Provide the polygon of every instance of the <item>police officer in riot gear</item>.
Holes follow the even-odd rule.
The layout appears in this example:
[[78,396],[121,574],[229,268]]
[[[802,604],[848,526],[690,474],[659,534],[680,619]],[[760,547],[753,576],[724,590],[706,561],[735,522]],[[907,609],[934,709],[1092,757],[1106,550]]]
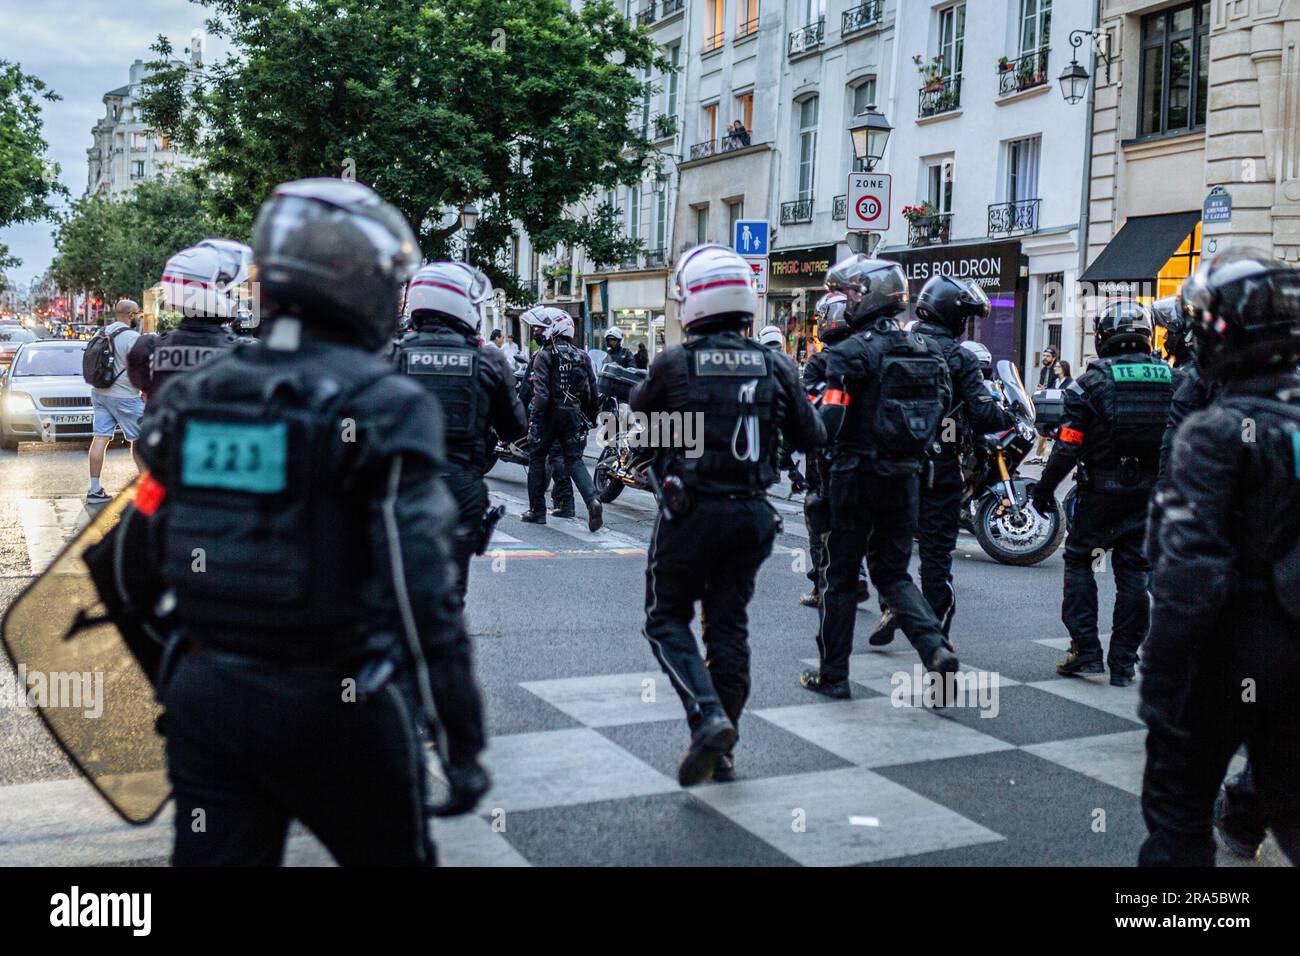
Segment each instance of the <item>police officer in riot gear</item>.
[[1189,416],[1176,432],[1158,525],[1159,559],[1152,581],[1152,627],[1143,651],[1140,715],[1149,727],[1141,807],[1150,833],[1138,856],[1141,865],[1213,865],[1215,849],[1210,823],[1220,782],[1238,747],[1246,744],[1264,817],[1291,863],[1300,863],[1300,593],[1300,378],[1294,370],[1300,355],[1300,272],[1284,263],[1255,254],[1227,253],[1204,265],[1185,283],[1184,298],[1192,304],[1198,370],[1219,389],[1210,407]]
[[590,357],[573,345],[574,322],[566,313],[545,329],[546,345],[535,355],[530,377],[531,397],[528,411],[530,444],[528,474],[529,510],[520,517],[524,522],[546,524],[545,495],[548,455],[557,443],[563,452],[565,468],[587,504],[589,530],[594,532],[603,525],[602,505],[596,494],[593,481],[582,460],[588,421],[595,421],[597,396],[595,376]]
[[[795,367],[743,334],[759,308],[750,267],[735,251],[713,244],[688,249],[675,266],[675,294],[687,342],[667,348],[656,357],[645,380],[632,391],[629,404],[636,412],[695,416],[703,430],[703,451],[695,457],[682,448],[660,449],[653,466],[660,506],[647,557],[645,634],[660,665],[683,702],[692,736],[677,775],[685,787],[710,778],[732,780],[739,720],[750,690],[747,612],[759,568],[771,552],[780,522],[764,491],[777,480],[777,433],[792,447],[809,453],[824,442],[825,432],[800,387]],[[701,659],[690,626],[699,601],[706,659]]]
[[[931,445],[921,478],[918,523],[921,590],[948,635],[957,605],[952,583],[952,553],[957,543],[964,483],[961,465],[961,448],[972,432],[982,434],[1010,427],[1015,422],[984,387],[978,358],[958,343],[970,321],[989,315],[989,302],[983,290],[971,280],[934,275],[921,289],[914,309],[918,321],[913,331],[923,334],[941,349],[948,367],[953,393],[943,424]],[[897,626],[892,610],[886,610],[868,641],[877,646],[891,642]]]
[[801,673],[800,684],[807,689],[834,698],[850,697],[848,677],[856,612],[857,570],[865,555],[869,575],[884,604],[890,608],[929,672],[954,673],[959,666],[935,615],[909,576],[908,569],[915,529],[919,473],[926,450],[941,425],[953,391],[942,349],[919,333],[903,331],[896,318],[908,305],[907,284],[900,265],[858,254],[837,263],[827,274],[826,286],[847,296],[847,320],[856,333],[828,348],[822,416],[835,449],[829,477],[830,531],[823,536],[829,559],[819,621],[819,669]]
[[635,355],[623,345],[624,334],[622,330],[615,325],[611,325],[606,331],[604,340],[606,348],[607,360],[625,368],[635,368]]
[[480,705],[456,598],[448,545],[456,509],[443,483],[442,416],[433,397],[377,354],[393,333],[402,288],[419,263],[417,242],[401,214],[360,183],[310,178],[279,186],[263,206],[253,229],[254,269],[269,327],[261,347],[243,346],[170,382],[147,407],[140,443],[148,469],[131,512],[152,517],[151,556],[163,582],[159,606],[171,635],[157,688],[164,709],[169,771],[176,799],[174,864],[272,865],[280,862],[290,821],[301,820],[342,864],[431,864],[435,859],[424,816],[426,776],[418,734],[434,731],[452,794],[436,813],[469,812],[489,785],[476,757],[485,743]]
[[162,279],[164,301],[168,309],[178,312],[183,316],[177,328],[158,334],[152,333],[141,335],[132,346],[128,356],[128,378],[135,387],[148,399],[171,377],[195,369],[212,358],[233,348],[241,339],[224,327],[238,322],[247,310],[247,288],[252,251],[247,245],[224,239],[207,239],[172,256],[166,263]]
[[527,430],[525,414],[516,391],[512,364],[500,349],[478,342],[483,304],[493,296],[487,276],[462,262],[436,262],[422,267],[410,283],[405,302],[412,330],[398,342],[394,357],[396,367],[436,397],[443,411],[447,464],[444,480],[458,506],[457,528],[452,550],[457,572],[456,592],[463,606],[471,555],[482,552],[490,532],[486,485],[483,479],[489,434],[493,431],[505,441],[513,441]]
[[1039,513],[1048,511],[1058,484],[1078,465],[1075,518],[1066,541],[1062,620],[1071,635],[1071,647],[1056,671],[1067,676],[1104,673],[1103,654],[1098,636],[1095,567],[1110,551],[1116,589],[1112,634],[1107,659],[1112,686],[1127,686],[1134,681],[1138,648],[1147,631],[1150,610],[1144,582],[1150,568],[1143,550],[1147,504],[1157,479],[1160,445],[1172,398],[1172,369],[1150,357],[1153,322],[1148,308],[1133,300],[1111,301],[1095,319],[1094,328],[1098,356],[1066,391],[1064,413],[1055,444],[1030,501]]
[[[821,537],[829,530],[830,508],[828,497],[828,478],[833,449],[827,445],[807,456],[807,487],[803,507],[810,545],[809,549],[810,565],[807,574],[813,590],[799,598],[802,605],[815,608],[820,605],[826,567],[826,551]],[[823,343],[823,349],[810,355],[803,368],[802,379],[803,387],[814,407],[819,408],[826,385],[826,348],[852,334],[845,312],[848,300],[842,293],[832,292],[823,296],[815,306],[818,339]],[[869,599],[864,566],[859,581],[858,599],[860,603]]]
[[[552,445],[547,461],[547,474],[551,489],[552,508],[549,513],[552,517],[575,518],[573,482],[569,474],[561,443],[557,442]],[[546,330],[559,319],[567,317],[568,313],[556,307],[537,305],[522,313],[521,320],[531,328],[533,337],[540,342],[545,342]],[[532,352],[527,359],[522,389],[518,393],[526,414],[531,401],[532,391],[531,380],[533,365],[537,352]],[[585,445],[585,434],[579,438]]]

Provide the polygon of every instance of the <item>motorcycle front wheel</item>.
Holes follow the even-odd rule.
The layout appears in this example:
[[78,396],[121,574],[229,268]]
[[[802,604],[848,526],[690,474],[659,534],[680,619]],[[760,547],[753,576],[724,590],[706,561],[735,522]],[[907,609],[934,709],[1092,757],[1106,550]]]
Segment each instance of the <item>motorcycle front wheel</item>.
[[999,515],[1001,500],[997,495],[990,494],[985,496],[977,511],[974,523],[974,533],[982,549],[997,562],[1015,566],[1031,566],[1042,562],[1057,550],[1066,532],[1059,506],[1054,505],[1050,513],[1042,518],[1038,517],[1027,507],[1020,511],[1009,509]]
[[624,488],[624,483],[616,478],[613,474],[613,468],[617,460],[617,448],[611,445],[602,450],[594,469],[593,482],[598,499],[603,503],[609,503],[613,501],[620,495]]

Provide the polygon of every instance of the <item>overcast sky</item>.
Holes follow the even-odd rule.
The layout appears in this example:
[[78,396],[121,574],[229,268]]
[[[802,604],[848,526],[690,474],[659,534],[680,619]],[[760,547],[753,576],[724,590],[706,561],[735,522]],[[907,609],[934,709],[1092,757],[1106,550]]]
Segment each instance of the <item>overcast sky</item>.
[[[86,150],[92,145],[91,128],[104,115],[103,94],[128,82],[130,64],[136,59],[151,60],[150,45],[159,33],[169,36],[178,52],[188,46],[193,29],[202,28],[208,9],[187,0],[0,0],[0,59],[19,63],[25,72],[43,78],[63,99],[43,106],[45,137],[50,146],[50,157],[61,166],[61,180],[75,199],[85,192],[87,180]],[[36,223],[0,229],[0,240],[24,263],[9,272],[14,282],[25,284],[48,267],[54,252],[50,223]]]

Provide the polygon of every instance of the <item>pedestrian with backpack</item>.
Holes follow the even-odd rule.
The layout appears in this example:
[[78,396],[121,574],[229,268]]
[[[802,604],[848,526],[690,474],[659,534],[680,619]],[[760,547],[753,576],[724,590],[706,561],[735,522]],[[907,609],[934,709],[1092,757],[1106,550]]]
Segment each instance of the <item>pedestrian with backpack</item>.
[[97,332],[87,344],[83,358],[83,377],[91,387],[91,401],[93,413],[93,435],[89,450],[90,486],[86,496],[87,502],[107,502],[111,497],[101,486],[101,476],[106,448],[117,428],[121,428],[124,438],[130,443],[132,456],[139,471],[141,467],[135,446],[144,405],[138,390],[131,382],[127,374],[129,349],[141,337],[136,329],[141,313],[140,306],[132,300],[123,299],[115,306],[113,322]]
[[845,318],[854,333],[828,347],[821,415],[834,450],[829,472],[830,529],[822,536],[829,562],[819,614],[819,669],[803,671],[799,681],[805,689],[836,699],[850,698],[849,666],[857,608],[858,568],[865,555],[870,580],[918,653],[925,670],[945,675],[957,670],[958,662],[935,614],[907,572],[916,530],[921,464],[952,403],[951,379],[942,348],[931,339],[900,327],[897,317],[907,309],[908,283],[899,264],[855,255],[837,264],[827,273],[827,289],[846,296]]

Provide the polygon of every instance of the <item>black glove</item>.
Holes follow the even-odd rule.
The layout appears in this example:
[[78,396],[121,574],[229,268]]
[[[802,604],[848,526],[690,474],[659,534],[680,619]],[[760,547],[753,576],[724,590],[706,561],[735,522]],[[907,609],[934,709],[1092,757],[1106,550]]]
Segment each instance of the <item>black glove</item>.
[[436,817],[458,816],[472,812],[480,800],[490,787],[490,778],[484,769],[475,760],[462,765],[445,767],[450,791],[447,800],[434,806],[431,812]]

